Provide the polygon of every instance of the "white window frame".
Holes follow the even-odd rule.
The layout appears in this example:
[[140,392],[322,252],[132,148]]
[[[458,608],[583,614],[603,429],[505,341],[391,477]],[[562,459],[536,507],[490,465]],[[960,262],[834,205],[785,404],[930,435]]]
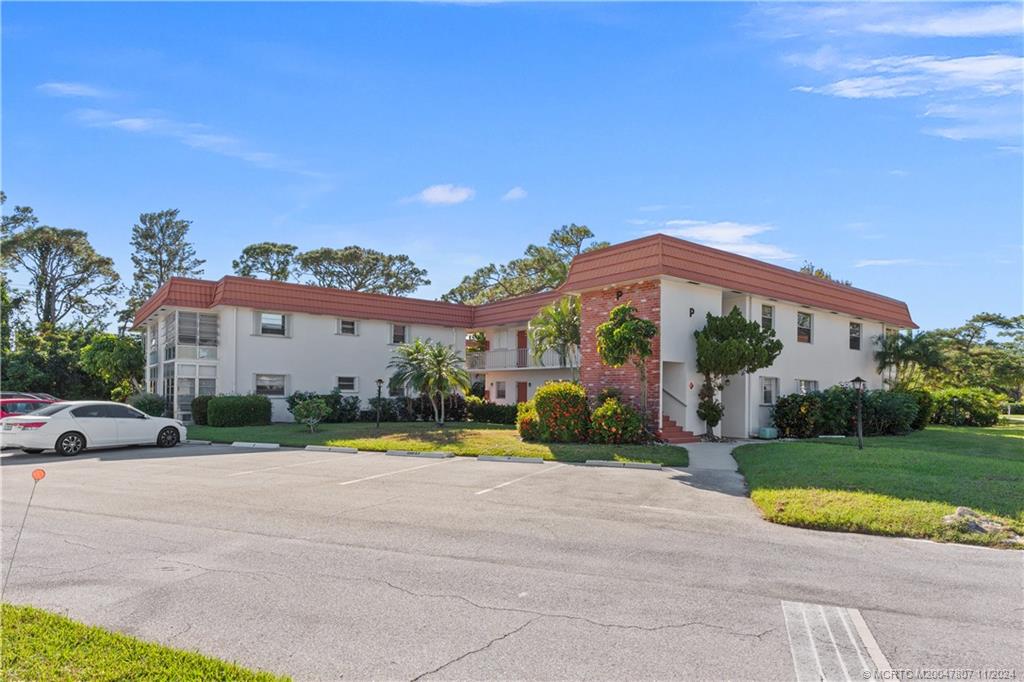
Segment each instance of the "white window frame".
[[[288,395],[289,391],[289,375],[285,374],[269,372],[258,372],[253,375],[253,392],[258,395],[263,395],[269,398],[282,398]],[[282,394],[259,393],[259,379],[261,376],[276,377],[282,377]]]
[[[814,336],[814,314],[806,311],[797,311],[797,327],[796,334],[798,343],[806,343],[813,344]],[[800,328],[801,330],[800,319],[800,315],[806,315],[809,320],[809,324],[806,328],[808,329],[808,340],[804,341],[800,340]]]
[[[806,395],[812,392],[815,392],[819,390],[819,384],[817,380],[803,379],[797,379],[797,394]],[[807,385],[805,389],[805,384]]]
[[495,400],[503,400],[507,399],[507,385],[505,381],[495,381]]
[[[359,393],[359,376],[337,376],[335,385],[338,387],[339,392],[344,393]],[[341,379],[352,379],[352,389],[345,388],[341,388]]]
[[[760,405],[765,406],[771,406],[775,404],[779,397],[779,378],[763,376],[760,379]],[[767,388],[771,388],[772,398],[770,402],[764,402],[765,390]]]
[[[849,341],[848,345],[850,350],[861,351],[863,346],[863,324],[859,322],[849,322]],[[855,349],[852,344],[854,338],[857,338],[857,346]],[[855,327],[857,331],[855,336],[854,331]]]
[[[761,304],[761,324],[762,330],[775,330],[775,306],[767,304]],[[766,318],[769,322],[768,326],[765,326],[765,322]]]
[[[399,345],[409,342],[410,332],[410,326],[406,324],[396,323],[391,323],[389,326],[389,345]],[[403,341],[395,341],[395,330],[397,326],[403,328]]]
[[[359,321],[354,319],[337,318],[337,323],[336,334],[343,336],[359,336]],[[343,325],[346,323],[352,323],[352,332],[347,332],[343,330]]]
[[[284,313],[265,310],[257,310],[254,314],[254,335],[269,338],[290,338],[291,334],[291,315]],[[282,317],[283,330],[283,334],[269,333],[263,331],[262,315],[278,315]]]

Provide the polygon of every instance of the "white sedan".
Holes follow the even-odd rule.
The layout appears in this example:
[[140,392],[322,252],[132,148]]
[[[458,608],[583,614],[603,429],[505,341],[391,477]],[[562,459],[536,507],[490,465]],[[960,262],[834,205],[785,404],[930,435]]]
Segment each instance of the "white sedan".
[[156,445],[162,447],[173,447],[187,437],[186,427],[179,420],[150,416],[126,404],[103,401],[66,401],[52,404],[30,413],[0,420],[0,443],[4,447],[21,448],[25,453],[35,454],[51,448],[62,456],[73,456],[88,448],[94,448],[129,445]]

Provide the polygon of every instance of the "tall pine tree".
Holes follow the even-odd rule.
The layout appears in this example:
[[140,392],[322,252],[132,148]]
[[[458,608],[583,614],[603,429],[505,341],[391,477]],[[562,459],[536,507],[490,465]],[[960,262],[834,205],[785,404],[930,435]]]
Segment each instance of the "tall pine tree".
[[179,219],[179,209],[169,209],[154,213],[144,213],[139,216],[139,222],[133,226],[131,241],[133,252],[131,257],[134,267],[133,282],[126,307],[119,315],[120,328],[122,332],[132,321],[139,307],[161,286],[174,276],[187,277],[202,275],[205,260],[197,258],[195,248],[187,239],[191,221]]

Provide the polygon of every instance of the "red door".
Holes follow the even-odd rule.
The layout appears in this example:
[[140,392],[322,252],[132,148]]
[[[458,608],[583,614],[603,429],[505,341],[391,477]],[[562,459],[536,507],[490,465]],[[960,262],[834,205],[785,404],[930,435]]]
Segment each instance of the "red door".
[[527,330],[519,330],[517,333],[517,367],[528,367],[528,345]]
[[528,382],[516,382],[516,403],[523,403],[527,402]]

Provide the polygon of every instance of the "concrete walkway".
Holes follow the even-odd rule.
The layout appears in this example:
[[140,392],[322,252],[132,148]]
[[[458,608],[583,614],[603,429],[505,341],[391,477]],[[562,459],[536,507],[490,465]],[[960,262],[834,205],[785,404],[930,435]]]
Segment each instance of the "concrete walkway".
[[734,441],[723,443],[713,443],[709,442],[691,443],[685,446],[689,455],[689,464],[688,469],[705,469],[721,471],[737,471],[737,464],[731,455],[732,449],[749,441]]

